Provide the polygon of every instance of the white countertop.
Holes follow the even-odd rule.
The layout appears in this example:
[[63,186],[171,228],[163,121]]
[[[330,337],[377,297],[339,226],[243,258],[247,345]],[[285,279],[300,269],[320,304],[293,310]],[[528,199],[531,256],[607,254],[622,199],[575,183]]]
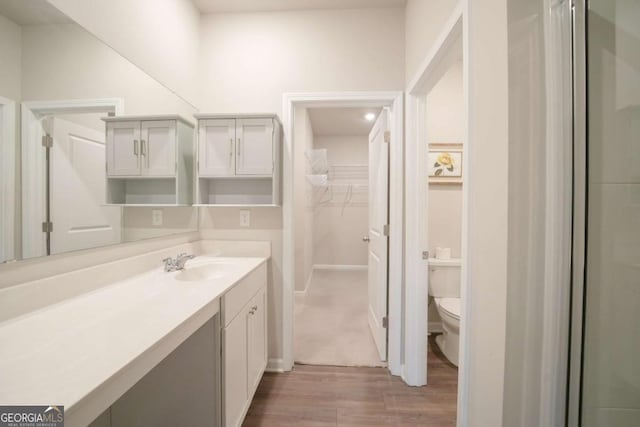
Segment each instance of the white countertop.
[[245,258],[215,258],[200,256],[187,263],[187,269],[211,261],[228,261],[234,266],[221,277],[199,282],[178,281],[173,278],[177,273],[166,273],[159,268],[4,322],[0,324],[0,405],[17,404],[64,405],[67,425],[81,425],[89,423],[194,332],[219,311],[219,297],[268,259],[259,257]]

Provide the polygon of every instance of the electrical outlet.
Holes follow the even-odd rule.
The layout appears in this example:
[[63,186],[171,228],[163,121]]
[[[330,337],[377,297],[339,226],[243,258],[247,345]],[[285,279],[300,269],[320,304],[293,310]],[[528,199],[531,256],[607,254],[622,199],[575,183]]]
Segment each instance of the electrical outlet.
[[155,226],[162,226],[163,222],[163,211],[159,209],[156,209],[152,210],[152,225]]
[[243,227],[250,227],[251,219],[251,217],[250,210],[240,210],[240,226]]

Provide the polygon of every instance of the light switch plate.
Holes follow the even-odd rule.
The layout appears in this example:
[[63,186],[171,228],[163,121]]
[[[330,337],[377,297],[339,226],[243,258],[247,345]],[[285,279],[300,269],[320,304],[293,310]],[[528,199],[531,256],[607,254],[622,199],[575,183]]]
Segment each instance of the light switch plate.
[[155,226],[162,226],[163,224],[163,211],[160,209],[156,209],[152,210],[152,225]]
[[251,219],[251,217],[250,210],[240,210],[240,226],[243,227],[250,227]]

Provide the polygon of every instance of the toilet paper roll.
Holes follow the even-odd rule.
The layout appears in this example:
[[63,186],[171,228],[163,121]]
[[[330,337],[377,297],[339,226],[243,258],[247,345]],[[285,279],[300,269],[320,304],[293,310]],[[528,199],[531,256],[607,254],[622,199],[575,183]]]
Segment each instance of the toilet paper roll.
[[437,247],[436,250],[436,258],[439,259],[450,259],[451,257],[451,249],[449,248],[445,248]]

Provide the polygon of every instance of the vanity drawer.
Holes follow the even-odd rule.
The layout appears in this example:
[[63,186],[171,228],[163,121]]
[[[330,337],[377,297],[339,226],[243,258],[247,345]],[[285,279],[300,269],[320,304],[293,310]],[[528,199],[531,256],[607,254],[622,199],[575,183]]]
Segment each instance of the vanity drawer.
[[225,328],[235,318],[242,309],[262,287],[266,287],[267,279],[267,264],[263,263],[246,277],[226,293],[224,295],[222,299],[222,324]]

